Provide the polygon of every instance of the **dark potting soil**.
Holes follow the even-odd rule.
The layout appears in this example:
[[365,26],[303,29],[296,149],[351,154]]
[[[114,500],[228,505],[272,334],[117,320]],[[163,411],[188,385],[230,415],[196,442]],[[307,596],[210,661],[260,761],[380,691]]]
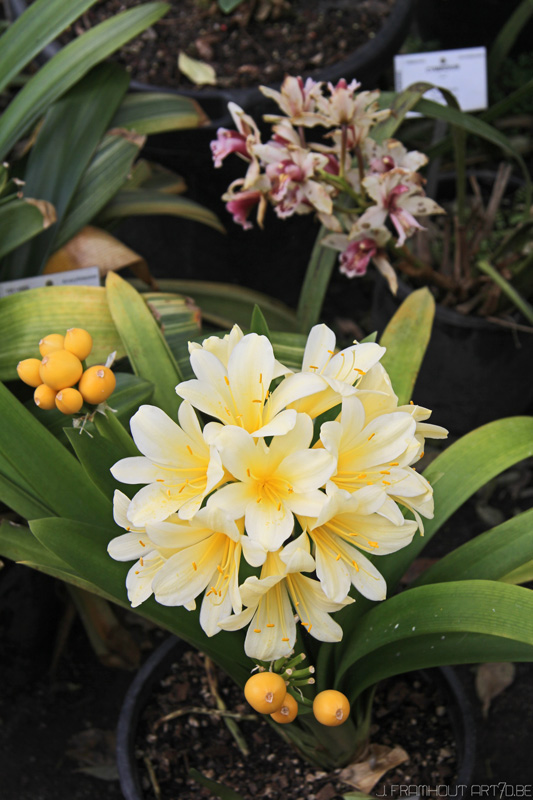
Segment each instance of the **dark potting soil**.
[[[292,800],[329,800],[354,788],[342,781],[339,770],[328,773],[312,767],[296,753],[262,716],[255,714],[245,701],[241,690],[222,673],[217,673],[218,691],[228,710],[247,716],[252,714],[255,719],[237,722],[250,752],[244,756],[222,719],[216,715],[192,713],[166,720],[167,715],[189,708],[216,710],[216,704],[207,679],[204,658],[196,652],[187,651],[172,666],[168,675],[160,682],[143,714],[136,743],[136,754],[146,800],[193,800],[197,798],[213,798],[212,793],[187,774],[192,767],[207,778],[233,788],[246,800],[286,797]],[[455,776],[457,761],[454,735],[441,692],[433,683],[425,683],[416,673],[383,682],[376,693],[372,741],[392,747],[401,746],[409,755],[409,761],[388,772],[375,789],[384,792],[394,784],[419,785],[450,785]]]
[[[170,0],[171,9],[161,20],[121,50],[118,59],[137,81],[176,88],[193,88],[193,83],[177,69],[179,52],[211,65],[216,72],[216,85],[220,88],[246,87],[281,82],[286,74],[308,74],[337,62],[374,37],[390,13],[395,0],[365,0],[355,3],[344,0],[295,0],[271,4],[281,9],[279,19],[273,14],[263,21],[257,19],[258,9],[267,4],[245,0],[230,15],[222,14],[215,2],[196,0]],[[61,39],[66,42],[98,23],[130,7],[141,5],[144,0],[103,0],[82,16]]]

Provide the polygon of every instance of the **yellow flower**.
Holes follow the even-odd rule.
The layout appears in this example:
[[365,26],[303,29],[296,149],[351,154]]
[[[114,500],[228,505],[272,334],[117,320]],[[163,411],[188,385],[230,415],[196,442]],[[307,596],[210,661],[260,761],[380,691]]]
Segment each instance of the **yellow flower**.
[[328,615],[353,602],[349,597],[338,603],[327,598],[319,582],[300,573],[314,570],[314,561],[309,551],[309,544],[306,536],[302,535],[277,553],[268,553],[259,578],[249,577],[240,588],[242,601],[246,607],[242,612],[222,620],[218,625],[225,630],[236,630],[249,625],[245,641],[245,652],[252,659],[268,661],[289,655],[295,645],[296,629],[295,613],[302,624],[312,636],[321,641],[330,642],[341,641],[343,629]]
[[260,566],[265,558],[265,551],[242,533],[238,525],[219,509],[205,508],[200,510],[192,520],[157,531],[154,535],[156,543],[167,548],[174,547],[175,552],[167,560],[153,580],[153,589],[156,600],[163,605],[193,607],[199,594],[205,590],[200,615],[201,628],[210,636],[219,632],[218,621],[233,611],[240,612],[242,606],[238,585],[238,575],[242,552],[252,566]]
[[[196,378],[179,384],[176,388],[178,394],[201,411],[219,420],[224,425],[231,425],[239,427],[258,437],[284,434],[292,428],[296,419],[296,410],[287,410],[286,406],[308,393],[318,391],[314,376],[301,374],[291,376],[290,383],[285,380],[270,394],[270,386],[273,379],[291,371],[276,361],[270,341],[264,336],[253,333],[243,336],[239,329],[235,327],[227,339],[220,344],[216,344],[210,339],[205,340],[202,347],[191,347],[190,362]],[[210,423],[207,431],[212,438],[217,427],[215,423]]]
[[308,532],[313,543],[317,575],[328,598],[339,603],[349,594],[351,584],[363,595],[372,600],[383,600],[386,596],[386,582],[376,567],[361,551],[380,556],[399,550],[410,543],[417,528],[416,522],[402,520],[401,524],[394,523],[379,514],[386,498],[378,486],[366,486],[351,494],[329,483],[326,490],[328,498],[316,520],[300,519],[302,525]]
[[246,431],[234,426],[224,426],[215,439],[215,445],[219,450],[223,465],[236,480],[217,490],[208,500],[208,507],[215,506],[223,509],[234,519],[245,517],[245,527],[248,535],[266,550],[275,551],[291,536],[294,526],[294,513],[309,516],[317,516],[325,499],[324,493],[320,491],[335,470],[337,460],[324,449],[309,449],[313,434],[313,423],[306,414],[298,414],[293,429],[284,435],[274,437],[268,447],[263,439],[255,439]]
[[[290,405],[298,411],[308,413],[313,419],[340,403],[343,397],[358,393],[353,384],[359,384],[365,374],[374,367],[385,352],[385,348],[373,343],[355,344],[335,354],[335,333],[325,325],[321,324],[313,327],[308,336],[302,363],[302,373],[315,376],[317,390]],[[289,386],[293,376],[286,379]]]
[[133,416],[130,423],[133,439],[143,456],[125,458],[115,464],[110,471],[116,479],[127,484],[149,484],[138,491],[130,503],[126,515],[133,526],[142,527],[147,523],[162,521],[178,510],[180,518],[190,519],[199,509],[203,500],[225,477],[217,450],[206,443],[195,413],[191,406],[184,401],[178,411],[179,426],[158,407],[145,405]]
[[396,503],[403,505],[412,511],[422,532],[423,527],[420,515],[433,518],[433,491],[427,480],[408,465],[419,459],[420,443],[416,436],[416,422],[412,415],[404,411],[394,411],[376,416],[367,424],[364,406],[359,397],[348,397],[343,400],[340,421],[326,422],[321,427],[321,440],[323,446],[337,458],[337,470],[331,479],[335,485],[352,493],[366,486],[377,486],[386,497],[379,512],[398,525],[402,524],[403,516]]

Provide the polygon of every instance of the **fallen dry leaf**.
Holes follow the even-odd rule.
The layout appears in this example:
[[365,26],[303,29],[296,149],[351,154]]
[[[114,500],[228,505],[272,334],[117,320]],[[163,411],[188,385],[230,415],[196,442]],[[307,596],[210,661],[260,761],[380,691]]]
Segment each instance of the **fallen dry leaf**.
[[350,765],[339,773],[340,780],[364,792],[370,792],[384,774],[389,770],[408,760],[409,756],[404,749],[398,746],[393,748],[377,744],[371,744],[367,750],[365,760]]
[[487,719],[491,701],[506,689],[513,682],[515,675],[515,667],[513,663],[507,662],[496,662],[482,664],[477,668],[475,686],[478,697],[482,703],[482,714]]
[[203,62],[189,57],[184,52],[180,52],[178,59],[178,67],[181,73],[185,75],[190,81],[196,85],[216,85],[216,73],[212,66]]

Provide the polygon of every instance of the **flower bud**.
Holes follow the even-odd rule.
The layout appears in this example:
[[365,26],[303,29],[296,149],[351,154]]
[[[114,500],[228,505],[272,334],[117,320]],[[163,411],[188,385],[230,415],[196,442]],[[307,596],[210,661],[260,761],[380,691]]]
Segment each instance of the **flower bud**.
[[244,693],[247,701],[257,712],[266,714],[278,711],[281,707],[286,695],[286,684],[282,677],[278,674],[268,671],[256,673],[249,678],[244,688]]
[[58,392],[55,398],[55,405],[63,414],[70,415],[79,412],[83,404],[83,398],[80,392],[77,389],[68,387]]
[[44,410],[51,410],[55,408],[55,402],[56,392],[50,387],[45,384],[41,384],[35,389],[34,396],[34,403],[40,408]]
[[82,376],[83,368],[79,359],[73,354],[65,350],[56,350],[45,356],[41,362],[40,375],[42,382],[49,386],[56,391],[73,386]]
[[92,350],[93,341],[91,336],[86,330],[79,328],[70,328],[66,333],[64,340],[64,349],[74,354],[82,361],[86,359]]
[[271,718],[275,721],[281,724],[286,724],[292,722],[296,717],[298,713],[298,704],[294,697],[289,693],[287,692],[280,708],[278,711],[270,714]]
[[41,356],[46,356],[53,352],[64,348],[64,337],[60,334],[53,333],[42,338],[39,342],[39,348]]
[[78,388],[85,401],[91,404],[99,404],[108,398],[114,390],[116,385],[116,379],[114,374],[108,367],[97,365],[89,368],[83,373]]
[[42,362],[36,358],[29,358],[19,362],[17,366],[17,372],[21,380],[28,385],[34,387],[41,385],[42,381],[40,377],[39,370]]
[[341,692],[334,690],[325,690],[316,695],[313,702],[313,713],[317,720],[323,725],[331,727],[338,726],[344,723],[350,714],[350,706],[347,697]]

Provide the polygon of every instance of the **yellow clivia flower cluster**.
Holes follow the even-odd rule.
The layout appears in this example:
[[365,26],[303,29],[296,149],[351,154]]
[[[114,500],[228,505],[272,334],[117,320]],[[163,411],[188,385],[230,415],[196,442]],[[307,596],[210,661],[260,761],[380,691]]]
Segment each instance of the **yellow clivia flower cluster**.
[[[244,650],[254,660],[269,661],[290,655],[294,646],[298,619],[309,634],[324,642],[340,641],[343,629],[329,615],[352,602],[352,587],[370,600],[385,599],[386,582],[368,555],[383,556],[409,544],[423,519],[433,517],[432,487],[412,466],[423,454],[425,437],[445,438],[446,429],[427,423],[431,411],[413,404],[400,407],[386,371],[379,363],[385,349],[375,343],[357,343],[336,353],[334,333],[325,325],[316,325],[309,334],[300,371],[294,372],[276,360],[269,338],[253,333],[246,335],[236,325],[225,338],[211,337],[189,347],[194,378],[175,387],[182,400],[177,424],[157,407],[142,405],[131,421],[132,436],[142,456],[123,459],[111,468],[115,479],[128,484],[145,484],[131,500],[119,491],[114,498],[114,521],[128,532],[110,541],[108,552],[119,561],[136,560],[125,581],[130,601],[136,607],[153,594],[160,604],[193,609],[202,594],[200,624],[207,635],[248,626]],[[213,420],[201,427],[195,408]],[[401,507],[410,511],[414,519],[405,519]],[[330,410],[328,422],[317,419]],[[249,577],[241,579],[243,562]]]
[[39,343],[39,350],[43,360],[31,358],[20,361],[17,367],[18,375],[23,382],[35,388],[34,400],[39,409],[50,410],[56,408],[64,414],[71,415],[79,412],[84,403],[97,404],[107,399],[115,389],[116,381],[114,374],[107,366],[97,365],[84,370],[82,362],[90,355],[92,348],[92,337],[85,329],[72,328],[67,330],[65,335],[53,333],[42,338]]

